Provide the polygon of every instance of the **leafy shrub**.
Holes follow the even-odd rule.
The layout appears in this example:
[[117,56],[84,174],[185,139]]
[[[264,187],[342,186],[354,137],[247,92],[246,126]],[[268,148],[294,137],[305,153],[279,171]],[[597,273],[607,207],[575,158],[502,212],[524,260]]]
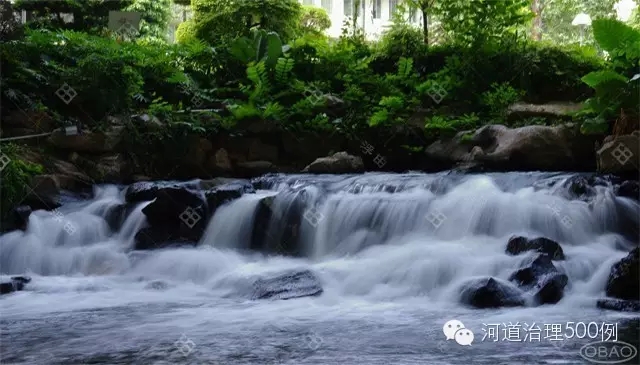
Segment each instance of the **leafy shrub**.
[[390,29],[382,33],[380,44],[380,52],[394,60],[401,57],[415,57],[425,49],[422,31],[414,26],[402,23],[393,24]]
[[596,90],[596,95],[586,101],[586,106],[584,113],[592,113],[596,117],[588,120],[582,125],[582,132],[587,133],[606,133],[609,129],[609,122],[621,113],[625,114],[631,120],[637,120],[640,116],[638,109],[638,98],[640,86],[640,73],[635,73],[640,65],[640,30],[635,29],[617,20],[611,19],[599,19],[593,22],[594,37],[601,48],[609,53],[611,59],[606,69],[589,73],[582,78],[583,82]]
[[25,161],[20,158],[22,152],[19,146],[12,144],[4,144],[0,146],[0,154],[9,158],[9,162],[4,168],[1,173],[0,194],[0,213],[3,217],[19,203],[29,191],[29,187],[32,179],[35,175],[42,174],[43,170],[42,166]]
[[302,8],[298,1],[294,0],[193,0],[191,5],[194,12],[194,20],[196,24],[196,34],[198,38],[214,44],[224,40],[234,39],[241,36],[249,36],[252,29],[257,28],[278,33],[285,42],[291,39],[299,32],[299,22]]
[[196,28],[194,20],[187,20],[187,21],[180,23],[176,30],[175,37],[177,43],[187,43],[197,39],[196,34]]
[[481,96],[482,103],[489,111],[492,116],[501,117],[505,115],[509,105],[519,101],[524,95],[524,91],[518,90],[505,83],[499,84],[495,83],[491,85],[491,90],[484,92]]
[[331,27],[331,20],[328,14],[325,9],[313,6],[303,6],[302,9],[300,19],[300,28],[303,33],[313,33],[317,34],[322,32]]

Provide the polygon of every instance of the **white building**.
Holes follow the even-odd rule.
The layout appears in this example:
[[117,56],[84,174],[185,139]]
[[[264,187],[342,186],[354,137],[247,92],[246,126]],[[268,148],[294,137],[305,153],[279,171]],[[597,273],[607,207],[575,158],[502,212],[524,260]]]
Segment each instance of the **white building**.
[[[392,24],[392,15],[396,10],[399,3],[403,0],[360,0],[360,8],[357,14],[357,19],[358,27],[363,30],[368,39],[378,39],[382,32]],[[332,25],[326,32],[329,37],[340,37],[345,19],[346,20],[352,21],[355,11],[354,6],[358,0],[298,0],[304,5],[310,5],[324,8],[329,15]],[[414,10],[407,14],[403,15],[407,23],[414,24],[418,27],[422,27],[422,13],[418,10]]]

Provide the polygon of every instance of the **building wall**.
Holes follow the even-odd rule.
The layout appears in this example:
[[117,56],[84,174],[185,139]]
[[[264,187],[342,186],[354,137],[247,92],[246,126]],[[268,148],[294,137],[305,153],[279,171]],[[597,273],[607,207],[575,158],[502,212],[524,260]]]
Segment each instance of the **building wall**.
[[[392,23],[391,18],[393,3],[397,3],[403,0],[361,0],[360,9],[357,20],[359,28],[364,30],[365,34],[368,39],[375,40],[379,38],[383,31],[389,27]],[[354,4],[357,0],[298,0],[305,5],[311,5],[324,8],[330,16],[332,25],[326,32],[329,37],[340,37],[344,22],[347,18],[350,22],[353,18],[344,12],[346,6],[348,10],[348,4]],[[422,23],[422,15],[420,11],[416,11],[415,16],[411,17],[407,14],[405,18],[411,20],[406,22],[420,27]],[[376,14],[374,17],[374,9]]]

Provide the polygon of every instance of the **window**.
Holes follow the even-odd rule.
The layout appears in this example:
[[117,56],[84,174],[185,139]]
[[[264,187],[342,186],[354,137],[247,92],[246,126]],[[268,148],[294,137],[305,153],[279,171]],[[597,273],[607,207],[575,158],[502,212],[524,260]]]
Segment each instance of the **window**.
[[380,19],[381,17],[382,0],[375,0],[373,1],[372,18],[375,19]]
[[353,0],[344,0],[344,16],[350,17],[353,16],[354,5]]
[[333,0],[322,0],[321,5],[322,3],[322,8],[324,8],[327,12],[329,14],[333,13],[332,12],[332,4]]
[[398,0],[389,0],[389,19],[391,20],[397,9],[398,4]]
[[303,0],[303,5],[314,5],[314,0]]

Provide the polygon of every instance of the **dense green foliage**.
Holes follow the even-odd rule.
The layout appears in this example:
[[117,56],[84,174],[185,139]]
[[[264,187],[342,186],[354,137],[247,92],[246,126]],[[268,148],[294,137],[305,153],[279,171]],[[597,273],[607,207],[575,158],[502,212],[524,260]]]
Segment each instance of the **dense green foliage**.
[[[20,147],[12,144],[2,144],[0,148],[0,157],[2,160],[2,178],[0,182],[0,217],[4,218],[9,210],[23,199],[30,189],[30,185],[32,177],[43,172],[42,166],[30,163],[21,159],[21,152]],[[4,161],[8,161],[5,167]]]
[[599,46],[610,54],[611,60],[608,68],[590,73],[582,78],[585,83],[596,90],[596,95],[588,100],[586,104],[586,111],[595,114],[595,118],[585,123],[585,131],[592,132],[600,132],[609,130],[609,122],[617,117],[622,113],[633,120],[638,120],[640,117],[638,95],[640,95],[640,30],[631,27],[619,21],[610,19],[595,20],[593,24],[595,38]]
[[197,37],[211,43],[215,43],[243,36],[248,36],[252,28],[257,27],[263,30],[277,32],[284,40],[291,40],[297,34],[302,8],[297,0],[192,0],[192,4]]
[[[415,127],[429,139],[449,136],[458,131],[471,130],[488,123],[514,124],[507,116],[507,107],[514,102],[580,101],[591,97],[581,118],[589,118],[583,130],[608,132],[608,121],[630,106],[631,98],[613,98],[608,85],[629,96],[639,80],[628,82],[637,72],[637,46],[633,29],[618,22],[596,19],[593,26],[599,47],[610,54],[609,62],[592,46],[562,45],[528,39],[533,14],[530,0],[489,1],[485,0],[415,0],[413,5],[438,21],[440,33],[406,24],[398,14],[396,24],[383,34],[379,42],[370,41],[350,23],[346,23],[342,38],[330,39],[321,33],[331,24],[325,10],[301,6],[297,0],[192,0],[193,19],[181,23],[176,33],[178,45],[160,42],[169,21],[169,1],[138,0],[129,2],[113,2],[107,7],[142,11],[143,15],[142,37],[128,41],[104,35],[104,16],[95,19],[86,12],[102,3],[97,14],[109,13],[104,2],[67,2],[79,8],[69,10],[84,20],[72,25],[46,24],[37,19],[21,37],[18,31],[0,45],[2,94],[3,113],[12,108],[46,110],[60,122],[79,121],[92,128],[102,128],[108,116],[147,113],[160,118],[165,128],[150,132],[130,123],[127,135],[132,160],[142,166],[155,156],[159,165],[175,157],[177,152],[154,152],[169,141],[186,146],[190,135],[225,130],[234,133],[253,123],[295,131],[334,131],[351,134],[372,130],[376,132]],[[76,93],[72,100],[63,101],[56,93],[65,84]],[[178,111],[211,108],[215,112],[194,114]],[[60,4],[55,8],[39,7],[42,12],[61,11]],[[424,39],[434,34],[446,36],[426,43]]]

